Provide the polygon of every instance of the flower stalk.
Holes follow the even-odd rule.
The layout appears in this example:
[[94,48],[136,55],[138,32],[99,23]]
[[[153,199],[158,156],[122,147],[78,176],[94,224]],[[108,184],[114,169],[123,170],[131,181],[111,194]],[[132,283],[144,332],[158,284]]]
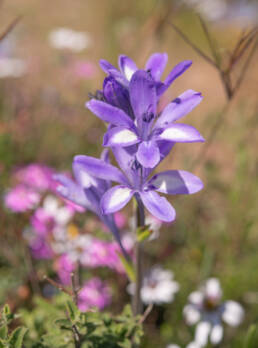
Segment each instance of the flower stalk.
[[[143,304],[141,298],[141,291],[143,275],[143,258],[144,252],[143,247],[143,243],[139,242],[136,237],[135,250],[135,272],[136,278],[135,289],[135,293],[133,299],[133,311],[134,315],[137,315],[142,313],[143,308]],[[144,207],[142,202],[140,199],[136,199],[137,203],[136,214],[136,236],[137,238],[137,233],[139,229],[145,225],[145,220]]]

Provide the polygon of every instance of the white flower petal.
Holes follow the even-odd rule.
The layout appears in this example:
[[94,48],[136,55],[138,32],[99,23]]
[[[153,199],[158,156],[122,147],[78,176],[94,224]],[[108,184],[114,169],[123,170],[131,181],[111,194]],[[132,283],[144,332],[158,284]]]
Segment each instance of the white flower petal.
[[234,327],[239,325],[243,320],[244,314],[244,310],[240,304],[234,301],[229,300],[231,301],[225,301],[224,307],[225,307],[222,315],[222,319],[229,325]]
[[190,342],[186,347],[187,348],[201,348],[201,347],[197,342],[193,341],[194,342]]
[[211,330],[211,325],[210,323],[206,321],[202,321],[197,325],[195,333],[195,339],[196,343],[200,345],[200,347],[204,347],[206,346],[208,342],[208,338]]
[[53,196],[49,195],[44,199],[43,206],[44,210],[49,214],[54,217],[58,209],[58,200]]
[[221,342],[221,341],[223,337],[223,329],[222,325],[218,324],[214,326],[213,327],[211,331],[210,338],[211,343],[215,345]]
[[189,295],[188,300],[193,304],[200,306],[202,304],[204,297],[202,292],[200,291],[197,291],[193,292]]
[[200,313],[195,306],[189,304],[185,306],[183,310],[183,314],[185,318],[187,324],[189,325],[193,325],[197,323],[201,318],[201,314]]
[[222,291],[219,280],[216,278],[211,278],[207,280],[205,286],[205,294],[207,297],[214,298],[218,300],[221,299],[222,295]]

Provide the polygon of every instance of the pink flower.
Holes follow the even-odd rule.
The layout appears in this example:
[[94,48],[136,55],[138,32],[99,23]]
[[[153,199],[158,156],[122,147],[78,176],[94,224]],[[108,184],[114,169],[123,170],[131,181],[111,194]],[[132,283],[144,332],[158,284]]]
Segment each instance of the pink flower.
[[97,69],[95,64],[89,61],[85,61],[85,60],[83,61],[79,61],[75,63],[74,67],[74,71],[77,76],[81,78],[87,79],[91,79],[95,77],[97,73]]
[[111,293],[110,289],[105,282],[103,282],[98,278],[96,277],[91,279],[85,283],[82,289],[79,293],[78,300],[78,308],[82,311],[84,312],[93,307],[96,307],[101,310],[111,303]]
[[68,255],[64,254],[56,261],[55,266],[55,268],[58,274],[60,281],[65,285],[69,285],[71,281],[71,274],[75,269],[75,265],[71,260]]
[[29,165],[28,165],[16,171],[15,176],[16,180],[28,186],[36,189],[42,191],[52,188],[53,180],[52,181],[53,170],[50,168],[42,165],[40,164],[34,163]]
[[18,185],[12,189],[6,194],[4,198],[4,202],[5,206],[14,212],[24,212],[28,210],[32,209],[39,203],[40,199],[40,195],[36,192],[29,188],[23,185]]
[[40,237],[34,237],[30,242],[30,246],[32,254],[35,259],[51,259],[53,256],[53,252],[49,245],[46,243],[45,239],[44,239]]
[[122,213],[120,212],[116,212],[114,215],[114,217],[116,224],[119,229],[121,229],[125,227],[127,222],[126,216]]
[[31,217],[30,221],[32,226],[37,234],[42,236],[46,236],[47,235],[52,231],[56,224],[54,217],[49,215],[42,207],[39,207],[34,213]]

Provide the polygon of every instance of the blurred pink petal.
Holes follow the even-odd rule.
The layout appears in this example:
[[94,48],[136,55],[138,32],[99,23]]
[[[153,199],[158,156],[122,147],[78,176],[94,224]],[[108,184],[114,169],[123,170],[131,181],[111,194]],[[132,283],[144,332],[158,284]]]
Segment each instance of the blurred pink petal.
[[86,311],[92,307],[96,307],[101,310],[111,303],[111,291],[110,289],[105,282],[101,281],[99,278],[95,277],[86,282],[83,287],[78,296],[78,306],[81,311]]
[[18,185],[12,189],[6,194],[4,198],[4,202],[5,206],[14,212],[24,212],[28,210],[32,209],[38,204],[40,200],[40,196],[38,193],[31,189],[23,185]]

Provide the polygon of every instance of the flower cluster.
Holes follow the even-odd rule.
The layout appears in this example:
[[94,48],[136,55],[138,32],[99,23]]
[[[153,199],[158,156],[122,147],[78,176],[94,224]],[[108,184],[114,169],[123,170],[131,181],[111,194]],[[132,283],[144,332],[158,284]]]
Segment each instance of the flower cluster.
[[54,183],[52,179],[53,171],[51,168],[35,163],[29,165],[19,169],[14,173],[14,180],[17,184],[5,194],[4,199],[5,206],[9,209],[14,212],[24,212],[36,208],[40,201],[42,196],[48,190],[54,190]]
[[[124,269],[118,255],[121,251],[119,244],[116,241],[102,240],[92,235],[93,230],[87,226],[87,231],[81,231],[74,222],[75,211],[81,212],[88,208],[94,212],[93,206],[87,206],[77,205],[69,201],[57,196],[56,188],[58,183],[54,179],[56,175],[52,169],[38,164],[31,164],[15,171],[12,180],[16,184],[4,195],[4,202],[7,208],[15,212],[26,212],[27,214],[29,225],[23,229],[23,236],[31,251],[32,255],[35,259],[47,259],[53,262],[53,267],[62,283],[69,286],[71,282],[71,273],[75,271],[78,265],[87,270],[105,267],[114,270],[120,274],[124,274]],[[78,306],[83,311],[92,306],[102,309],[111,302],[111,289],[96,276],[83,284],[78,299]],[[117,226],[124,227],[126,223],[125,218],[121,213],[119,213],[109,218],[103,218],[102,221],[106,224],[101,226],[104,233],[106,226],[115,231],[117,230]],[[132,242],[126,237],[121,237],[127,253],[131,253]],[[62,180],[63,176],[61,174],[57,176],[59,180]]]
[[[111,148],[120,169],[110,164],[106,151],[101,159],[80,155],[74,158],[73,166],[75,181],[62,177],[57,178],[60,184],[59,191],[64,197],[80,205],[92,210],[108,225],[112,224],[112,214],[120,210],[134,197],[143,204],[148,211],[159,220],[169,222],[175,219],[175,210],[165,198],[160,196],[158,192],[168,194],[193,194],[202,189],[203,185],[200,179],[188,172],[181,170],[168,170],[151,176],[152,172],[156,167],[169,153],[175,143],[179,142],[203,142],[203,138],[195,128],[177,121],[195,108],[202,100],[201,94],[192,90],[188,90],[172,101],[159,114],[158,105],[161,96],[176,78],[192,65],[190,61],[183,61],[173,68],[164,81],[160,80],[167,62],[167,55],[163,53],[157,53],[152,55],[146,63],[145,70],[138,69],[135,63],[128,57],[123,55],[119,57],[119,70],[105,60],[100,61],[101,68],[109,75],[104,79],[103,90],[98,92],[86,105],[95,115],[108,124],[108,129],[104,137],[103,146]],[[111,188],[111,182],[115,182],[119,184]],[[112,231],[119,241],[117,232]]]

